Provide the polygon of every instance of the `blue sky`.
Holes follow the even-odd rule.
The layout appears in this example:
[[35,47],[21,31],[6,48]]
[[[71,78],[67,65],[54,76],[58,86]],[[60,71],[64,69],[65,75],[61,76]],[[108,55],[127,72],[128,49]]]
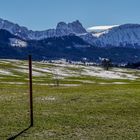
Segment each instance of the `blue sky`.
[[27,27],[30,29],[37,30],[42,30],[50,28],[54,28],[58,22],[62,21],[69,22],[73,21],[77,19],[81,21],[84,27],[89,27],[99,25],[125,24],[126,23],[140,23],[140,0],[0,0],[0,17],[14,22]]

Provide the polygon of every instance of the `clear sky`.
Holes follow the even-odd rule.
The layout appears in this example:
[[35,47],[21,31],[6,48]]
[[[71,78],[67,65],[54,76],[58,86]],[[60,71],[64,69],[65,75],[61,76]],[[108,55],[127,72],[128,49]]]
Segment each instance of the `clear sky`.
[[58,22],[62,21],[69,22],[73,21],[77,19],[82,22],[82,23],[85,28],[98,25],[110,25],[114,24],[135,23],[140,23],[140,0],[0,0],[0,17],[11,21],[19,24],[20,25],[28,27],[29,29],[38,30],[42,30],[50,28],[54,28]]

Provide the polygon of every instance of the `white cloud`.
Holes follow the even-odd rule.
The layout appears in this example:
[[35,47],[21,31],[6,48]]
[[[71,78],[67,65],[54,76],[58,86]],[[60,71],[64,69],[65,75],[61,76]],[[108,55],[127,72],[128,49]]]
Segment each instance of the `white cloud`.
[[94,26],[87,29],[87,31],[92,32],[99,32],[107,30],[112,28],[115,27],[120,26],[118,25],[108,25],[106,26]]

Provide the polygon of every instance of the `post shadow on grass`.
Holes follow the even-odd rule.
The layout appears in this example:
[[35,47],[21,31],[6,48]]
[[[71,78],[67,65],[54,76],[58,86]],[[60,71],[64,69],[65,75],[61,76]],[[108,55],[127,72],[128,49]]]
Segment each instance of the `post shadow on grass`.
[[7,140],[13,140],[20,136],[21,135],[27,132],[32,126],[30,124],[30,126],[26,128],[17,134],[13,136],[8,138]]

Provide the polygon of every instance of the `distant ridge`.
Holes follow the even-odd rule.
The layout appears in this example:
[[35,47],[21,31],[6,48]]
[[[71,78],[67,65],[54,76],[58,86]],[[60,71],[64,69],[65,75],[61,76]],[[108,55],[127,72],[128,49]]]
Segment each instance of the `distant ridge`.
[[29,40],[40,40],[48,38],[57,37],[67,36],[72,34],[79,37],[88,43],[95,46],[100,47],[127,47],[138,48],[140,45],[140,25],[138,24],[126,24],[122,25],[102,26],[97,26],[89,28],[86,30],[82,25],[79,20],[77,20],[71,23],[59,22],[56,27],[56,29],[50,29],[42,31],[34,31],[30,30],[27,28],[11,22],[7,20],[4,20],[0,18],[0,29],[4,29],[8,31],[14,35],[21,37],[22,39]]

